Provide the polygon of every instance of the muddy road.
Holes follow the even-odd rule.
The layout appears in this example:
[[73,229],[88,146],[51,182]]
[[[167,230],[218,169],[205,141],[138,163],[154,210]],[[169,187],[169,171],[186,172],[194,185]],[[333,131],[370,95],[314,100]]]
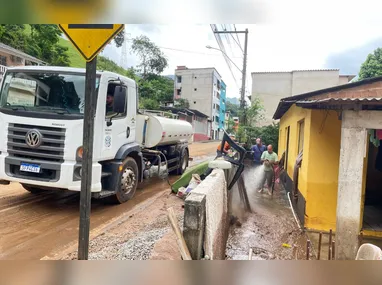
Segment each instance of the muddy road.
[[[17,183],[12,183],[8,186],[0,186],[0,259],[33,259],[52,258],[71,247],[75,246],[78,238],[79,208],[79,193],[69,192],[48,191],[38,195],[27,192]],[[158,195],[171,190],[166,181],[158,178],[152,178],[140,186],[134,198],[123,205],[109,205],[101,200],[92,200],[91,227],[91,238],[98,235],[107,230],[109,225],[114,224],[137,208],[143,208]],[[217,142],[195,143],[190,146],[190,155],[195,158],[194,163],[212,157],[216,151]],[[170,182],[176,181],[176,177],[171,177]]]

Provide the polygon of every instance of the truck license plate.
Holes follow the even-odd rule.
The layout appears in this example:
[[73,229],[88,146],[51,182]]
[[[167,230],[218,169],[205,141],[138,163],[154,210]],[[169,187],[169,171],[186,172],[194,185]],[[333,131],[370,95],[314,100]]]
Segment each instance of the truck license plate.
[[21,163],[20,167],[20,171],[30,172],[35,173],[40,173],[40,166],[35,164],[33,164]]

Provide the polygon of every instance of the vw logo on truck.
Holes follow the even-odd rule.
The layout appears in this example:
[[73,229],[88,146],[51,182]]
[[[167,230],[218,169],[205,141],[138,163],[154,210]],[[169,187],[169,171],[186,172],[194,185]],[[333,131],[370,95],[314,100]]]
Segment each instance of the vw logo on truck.
[[36,148],[40,146],[42,143],[42,134],[37,130],[33,129],[33,130],[28,131],[26,135],[25,140],[27,145],[32,148]]

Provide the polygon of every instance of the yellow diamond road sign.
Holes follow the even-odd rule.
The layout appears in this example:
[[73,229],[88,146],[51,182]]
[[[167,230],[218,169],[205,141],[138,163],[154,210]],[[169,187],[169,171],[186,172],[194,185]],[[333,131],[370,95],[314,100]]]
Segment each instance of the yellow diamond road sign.
[[87,61],[91,61],[94,57],[98,55],[104,46],[108,44],[125,26],[122,24],[59,24],[59,27],[78,50],[85,59]]

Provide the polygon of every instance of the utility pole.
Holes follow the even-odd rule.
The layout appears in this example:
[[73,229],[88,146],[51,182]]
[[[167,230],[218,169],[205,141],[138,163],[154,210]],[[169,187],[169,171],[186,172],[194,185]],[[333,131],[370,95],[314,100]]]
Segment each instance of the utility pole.
[[242,118],[239,118],[241,122],[245,123],[246,119],[245,108],[245,97],[246,77],[247,57],[248,37],[248,29],[244,30],[246,31],[219,31],[215,30],[214,33],[219,34],[240,34],[244,33],[245,35],[244,49],[243,56],[243,68],[241,72],[242,74],[242,86],[240,92],[241,90],[240,108],[242,111]]

